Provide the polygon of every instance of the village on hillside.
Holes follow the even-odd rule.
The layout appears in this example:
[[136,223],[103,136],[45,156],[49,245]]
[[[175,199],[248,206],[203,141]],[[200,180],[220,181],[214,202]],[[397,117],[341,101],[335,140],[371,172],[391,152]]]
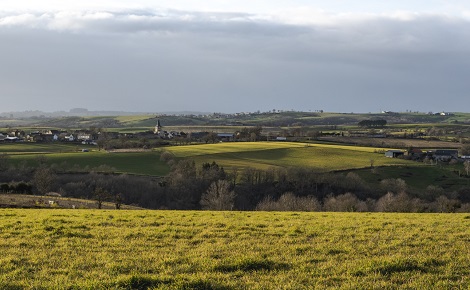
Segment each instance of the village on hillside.
[[[0,143],[30,142],[43,143],[63,142],[84,145],[90,145],[105,149],[114,149],[120,145],[109,145],[111,140],[120,140],[121,148],[126,141],[135,140],[142,140],[137,146],[149,147],[148,141],[154,140],[155,144],[162,145],[169,145],[170,139],[174,144],[205,143],[227,142],[242,141],[300,141],[295,137],[295,133],[283,132],[283,134],[271,134],[267,133],[263,136],[261,135],[262,127],[244,128],[239,131],[222,133],[218,132],[200,131],[182,132],[184,131],[165,130],[159,118],[157,120],[154,129],[142,132],[132,133],[106,132],[95,128],[75,130],[63,130],[51,129],[35,130],[28,132],[24,130],[12,129],[6,132],[0,132]],[[453,162],[470,160],[470,156],[465,152],[460,152],[456,148],[447,149],[443,148],[431,149],[423,149],[410,147],[406,149],[392,149],[384,151],[385,157],[394,158],[401,158],[423,162]],[[394,138],[378,131],[370,130],[363,132],[347,132],[348,137],[363,137],[375,139]],[[370,128],[372,125],[382,127],[387,123],[382,120],[372,121],[359,121],[359,127],[366,127]],[[316,132],[316,137],[324,136],[329,137],[344,137],[344,132]],[[413,135],[409,135],[410,138],[421,138],[426,135],[423,133]],[[85,153],[89,149],[83,149]]]

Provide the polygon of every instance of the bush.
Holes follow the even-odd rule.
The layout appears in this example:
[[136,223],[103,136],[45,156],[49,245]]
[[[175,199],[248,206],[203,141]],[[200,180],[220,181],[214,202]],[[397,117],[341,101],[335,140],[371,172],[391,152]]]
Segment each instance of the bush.
[[174,159],[174,155],[171,152],[167,151],[163,151],[160,156],[160,160],[165,162],[168,163],[169,161]]
[[350,193],[346,193],[335,197],[331,195],[324,200],[324,211],[345,212],[363,212],[368,210],[367,204],[363,201],[361,201],[354,195]]
[[5,193],[9,192],[10,188],[8,183],[2,183],[0,186],[0,191],[3,193]]
[[320,203],[315,198],[311,196],[303,197],[296,197],[293,193],[289,192],[282,195],[279,200],[275,201],[269,196],[264,199],[257,205],[256,210],[263,211],[319,211],[321,208]]

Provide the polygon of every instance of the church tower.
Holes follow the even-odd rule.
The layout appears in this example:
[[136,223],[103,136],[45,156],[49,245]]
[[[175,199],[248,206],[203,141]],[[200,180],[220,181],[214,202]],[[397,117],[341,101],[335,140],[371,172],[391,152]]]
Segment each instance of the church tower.
[[155,126],[154,133],[160,135],[162,132],[162,128],[159,118],[157,121],[157,125]]

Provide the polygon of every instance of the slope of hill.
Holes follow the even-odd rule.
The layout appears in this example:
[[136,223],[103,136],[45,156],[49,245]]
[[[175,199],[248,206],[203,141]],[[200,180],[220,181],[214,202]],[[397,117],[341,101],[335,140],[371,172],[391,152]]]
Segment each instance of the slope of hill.
[[281,127],[302,125],[303,126],[329,126],[336,125],[347,126],[356,125],[360,120],[377,119],[386,120],[388,124],[465,124],[470,125],[470,113],[457,113],[449,115],[431,115],[423,113],[395,113],[391,114],[369,113],[327,113],[283,111],[279,112],[250,113],[230,114],[217,113],[200,115],[164,114],[159,115],[141,114],[136,113],[132,115],[114,115],[110,111],[110,115],[88,116],[66,116],[58,117],[50,116],[46,117],[37,115],[24,118],[0,117],[0,127],[12,126],[31,127],[87,128],[91,126],[105,128],[154,127],[157,118],[161,118],[165,126],[220,126],[224,125],[247,126],[254,126]]
[[371,167],[371,162],[376,166],[404,165],[417,166],[416,162],[399,159],[395,159],[385,158],[383,153],[378,149],[369,147],[349,146],[307,143],[279,142],[236,142],[234,143],[224,143],[170,147],[166,149],[178,158],[190,158],[199,164],[213,161],[227,168],[231,168],[235,167],[242,168],[251,167],[261,169],[266,169],[270,167],[284,167],[297,166],[313,168],[321,172]]

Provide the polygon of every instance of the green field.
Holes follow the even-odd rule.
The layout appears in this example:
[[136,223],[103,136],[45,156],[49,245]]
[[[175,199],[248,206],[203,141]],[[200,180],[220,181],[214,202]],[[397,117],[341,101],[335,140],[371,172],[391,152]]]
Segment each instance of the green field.
[[[46,164],[54,164],[62,166],[65,168],[76,167],[92,169],[104,165],[114,168],[116,172],[121,173],[139,174],[146,175],[161,176],[165,175],[169,172],[169,168],[164,162],[160,161],[160,155],[156,152],[120,152],[112,153],[104,151],[97,151],[95,146],[91,146],[62,143],[17,143],[13,144],[0,144],[0,154],[8,154],[10,158],[9,162],[14,165],[18,165],[24,163],[29,166],[36,166],[41,162],[46,162]],[[84,148],[90,149],[90,152],[80,152]],[[44,157],[42,160],[39,156]]]
[[470,285],[470,216],[466,214],[412,214],[233,212],[70,210],[19,210],[5,209],[0,211],[0,289],[260,289],[468,289]]
[[[439,186],[449,192],[458,190],[460,187],[470,186],[470,178],[458,175],[451,166],[444,167],[434,166],[422,166],[418,167],[404,166],[390,166],[378,168],[373,171],[364,169],[362,170],[354,171],[365,181],[372,187],[379,186],[381,180],[391,178],[400,179],[404,180],[410,189],[421,193],[429,185]],[[462,175],[463,175],[463,169],[461,169]]]
[[[227,168],[245,168],[249,167],[261,169],[266,169],[270,167],[285,167],[300,166],[313,168],[321,172],[371,167],[369,166],[372,159],[375,166],[403,165],[418,166],[419,163],[404,160],[385,158],[382,153],[375,153],[378,149],[367,147],[306,143],[280,142],[235,142],[233,143],[223,143],[167,147],[164,149],[174,154],[178,158],[188,158],[193,160],[198,164],[214,161]],[[23,162],[31,166],[38,165],[38,156],[44,156],[47,164],[65,164],[69,166],[75,166],[93,168],[104,165],[115,168],[117,172],[161,176],[168,173],[169,168],[164,162],[160,161],[160,149],[155,152],[131,152],[111,153],[104,151],[98,151],[92,146],[65,144],[17,143],[13,144],[1,144],[0,153],[10,154],[10,162],[17,165]],[[84,148],[89,148],[93,152],[80,152]]]
[[14,154],[23,153],[51,153],[70,152],[74,152],[78,151],[83,147],[82,145],[66,143],[0,143],[0,153]]
[[[161,176],[165,175],[169,172],[169,168],[164,162],[160,161],[160,154],[153,152],[112,153],[95,151],[91,152],[61,153],[40,154],[45,157],[46,164],[56,164],[65,168],[78,166],[82,169],[86,167],[90,170],[105,165],[115,169],[113,171],[119,173],[125,173],[145,175]],[[23,162],[31,166],[37,166],[39,161],[37,154],[23,154],[11,156],[11,162],[17,165]]]
[[[457,190],[462,186],[468,186],[469,178],[461,178],[454,172],[463,171],[463,165],[449,166],[430,166],[418,162],[387,158],[375,148],[367,147],[326,144],[283,142],[234,142],[232,143],[223,143],[166,147],[162,149],[173,153],[177,159],[187,159],[194,160],[199,168],[202,163],[214,161],[229,170],[233,168],[243,169],[248,167],[265,170],[271,167],[294,167],[298,166],[311,168],[319,172],[364,169],[358,172],[361,177],[372,186],[378,186],[381,179],[394,178],[401,178],[414,190],[421,191],[429,185],[438,185],[447,190]],[[96,151],[95,147],[88,147],[80,145],[22,143],[24,144],[1,144],[0,153],[6,153],[10,155],[10,163],[16,165],[25,164],[31,166],[38,166],[40,161],[55,165],[60,169],[76,171],[77,167],[81,170],[110,171],[122,173],[157,176],[165,176],[171,168],[160,159],[161,148],[155,151],[110,153],[105,151]],[[376,169],[373,174],[369,169],[372,161]],[[90,152],[80,152],[82,148],[95,149]],[[45,159],[37,158],[44,155]]]
[[210,162],[214,161],[227,168],[231,168],[235,167],[242,168],[251,167],[261,169],[266,169],[270,167],[281,167],[300,166],[313,168],[321,172],[370,167],[371,160],[374,160],[374,166],[382,166],[401,165],[418,166],[420,163],[398,159],[385,158],[383,153],[375,153],[379,149],[368,147],[349,146],[324,144],[281,142],[236,142],[234,143],[225,143],[171,147],[166,149],[172,153],[178,158],[191,158],[197,163]]

